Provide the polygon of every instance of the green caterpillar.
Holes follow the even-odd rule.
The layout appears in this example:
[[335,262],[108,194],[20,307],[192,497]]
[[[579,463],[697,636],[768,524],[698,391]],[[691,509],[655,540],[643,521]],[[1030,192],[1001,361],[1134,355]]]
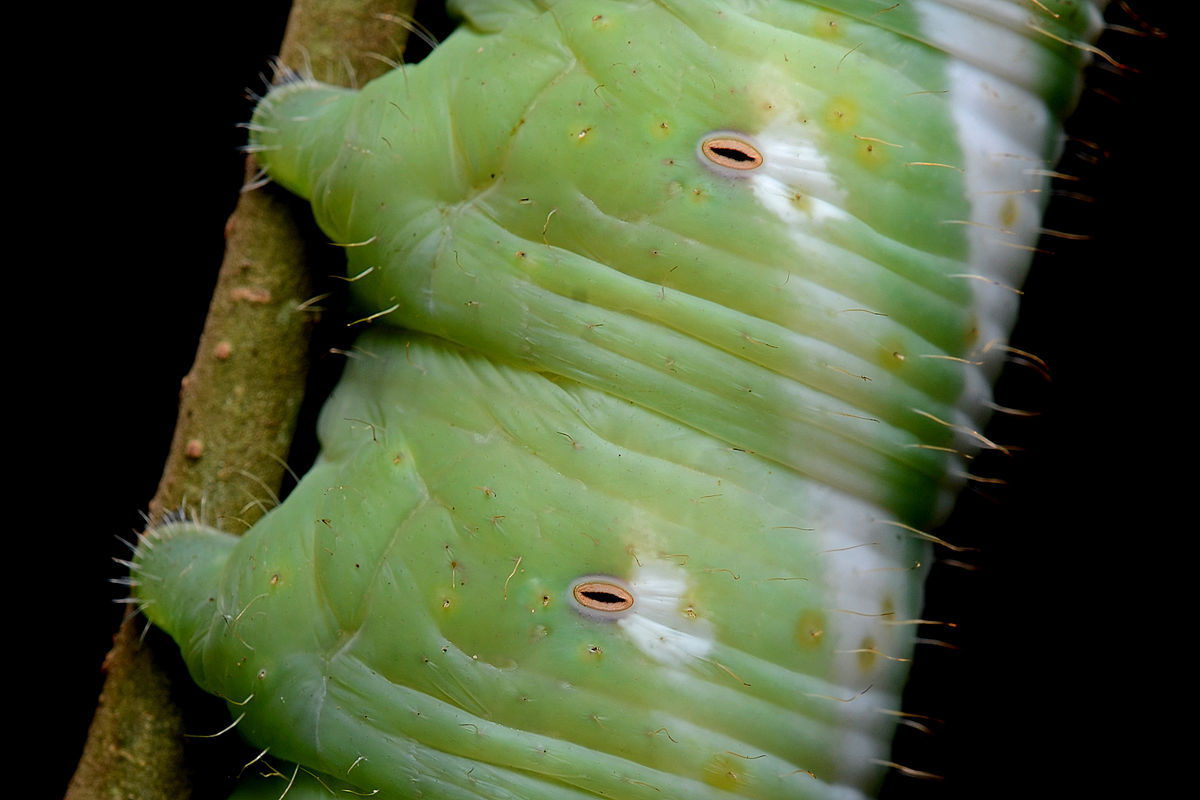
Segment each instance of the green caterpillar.
[[[1045,184],[1103,3],[1066,0],[916,2],[465,0],[451,4],[467,22],[426,60],[352,92],[297,79],[275,88],[255,111],[253,147],[271,179],[311,200],[318,223],[347,253],[359,317],[372,323],[320,420],[321,457],[290,498],[240,539],[185,521],[151,530],[135,558],[136,593],[148,618],[175,637],[198,684],[229,701],[243,736],[306,769],[287,796],[323,797],[329,786],[381,798],[849,798],[871,796],[882,777],[916,630],[933,525],[949,510],[972,452],[991,445],[979,432],[1041,213]],[[245,796],[279,797],[283,782],[246,787]]]

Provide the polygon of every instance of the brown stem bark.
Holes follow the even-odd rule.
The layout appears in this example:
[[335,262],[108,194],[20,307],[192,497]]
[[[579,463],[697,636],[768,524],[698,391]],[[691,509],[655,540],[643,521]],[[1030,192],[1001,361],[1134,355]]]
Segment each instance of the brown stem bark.
[[[226,227],[227,248],[194,365],[183,381],[177,427],[159,487],[148,508],[153,521],[172,509],[187,508],[209,523],[240,533],[264,512],[265,505],[254,500],[276,494],[281,483],[307,376],[309,346],[317,314],[309,308],[315,285],[307,266],[308,252],[292,202],[272,185],[243,194]],[[105,662],[106,678],[81,760],[67,790],[67,800],[185,800],[192,795],[182,744],[182,723],[163,664],[179,658],[173,647],[159,648],[139,643],[139,623],[129,615],[119,629]],[[411,18],[415,0],[295,0],[281,50],[281,62],[330,83],[360,85],[384,72],[401,54],[407,30],[388,18]],[[249,158],[246,173],[248,183],[257,169]]]

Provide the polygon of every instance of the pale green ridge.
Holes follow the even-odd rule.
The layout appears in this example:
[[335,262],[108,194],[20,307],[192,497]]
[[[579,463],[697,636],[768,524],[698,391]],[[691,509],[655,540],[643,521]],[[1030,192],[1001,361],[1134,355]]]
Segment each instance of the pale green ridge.
[[[649,796],[666,785],[695,797],[828,797],[839,766],[828,742],[849,735],[875,740],[890,723],[873,706],[899,689],[903,667],[871,657],[848,685],[832,672],[841,618],[819,572],[825,520],[805,514],[805,483],[754,455],[734,454],[684,426],[588,388],[498,367],[466,352],[382,332],[369,336],[322,416],[323,457],[285,504],[243,538],[230,558],[208,621],[161,622],[176,638],[205,642],[189,663],[202,686],[234,702],[241,734],[272,747],[272,754],[338,777],[363,756],[348,778],[363,790],[435,780],[465,787],[475,780],[496,782],[518,797],[556,797],[560,783],[625,797]],[[563,591],[574,577],[603,571],[636,583],[646,567],[677,577],[687,587],[664,622],[703,647],[688,656],[669,648],[654,658],[632,640],[624,622],[597,622],[575,613]],[[906,654],[912,646],[910,626],[880,626],[874,642],[886,654]],[[900,614],[915,614],[917,587],[911,583],[886,602]],[[911,539],[893,555],[898,566],[923,557],[925,545]],[[778,615],[745,617],[747,605],[781,610]],[[829,698],[850,698],[869,684],[875,693],[847,704]],[[449,386],[462,394],[452,410],[442,399]],[[605,440],[610,431],[626,438],[633,448]],[[280,622],[297,613],[303,627]]]
[[[717,50],[706,37],[718,35],[676,9],[652,5],[563,3],[494,37],[459,31],[439,51],[454,72],[414,67],[375,82],[355,98],[345,126],[324,133],[342,145],[324,171],[310,161],[310,189],[317,218],[335,240],[346,243],[363,316],[436,334],[535,369],[556,372],[635,401],[864,498],[883,496],[889,509],[919,525],[952,487],[949,456],[921,446],[954,447],[955,400],[964,392],[964,366],[935,356],[964,356],[974,328],[964,281],[948,278],[960,264],[946,256],[962,252],[961,227],[944,223],[968,216],[953,168],[913,167],[912,162],[954,162],[952,130],[934,114],[923,114],[900,136],[909,95],[929,94],[934,66],[898,72],[865,53],[846,60],[846,35],[822,28],[827,12],[793,9],[813,31],[787,32],[731,13],[720,16],[721,26],[742,25],[741,49]],[[708,171],[694,156],[696,142],[712,129],[736,128],[767,137],[778,123],[811,129],[816,149],[828,148],[831,181],[842,186],[873,180],[872,201],[857,207],[851,190],[845,216],[798,228],[766,212],[746,184]],[[418,98],[445,95],[452,107],[478,109],[474,115],[421,116]],[[862,153],[865,140],[903,140],[905,159]],[[643,58],[660,59],[668,31],[678,73]],[[520,69],[527,81],[499,86],[493,77]],[[904,102],[871,101],[874,85]],[[796,214],[817,214],[806,196],[799,196]],[[713,232],[735,224],[740,235],[714,239]],[[818,343],[808,356],[792,356],[810,338]],[[681,89],[692,102],[668,102]],[[912,43],[913,55],[938,56]]]

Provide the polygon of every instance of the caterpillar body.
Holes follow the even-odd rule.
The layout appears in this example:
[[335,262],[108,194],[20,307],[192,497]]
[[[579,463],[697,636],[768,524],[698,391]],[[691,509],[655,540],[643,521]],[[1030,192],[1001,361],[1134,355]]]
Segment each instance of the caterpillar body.
[[[273,89],[254,113],[252,146],[271,179],[311,201],[320,227],[346,249],[358,318],[371,322],[320,420],[321,457],[289,498],[239,539],[187,521],[150,530],[135,559],[136,592],[149,619],[174,636],[197,683],[232,703],[244,736],[306,770],[289,791],[325,797],[328,786],[382,798],[857,798],[871,796],[881,780],[919,621],[922,582],[936,539],[929,531],[949,511],[974,451],[994,445],[980,434],[1043,206],[1046,186],[1103,2],[994,0],[789,2],[785,0],[459,0],[464,24],[427,59],[351,92],[296,78]],[[271,780],[240,794],[275,798],[283,788]]]

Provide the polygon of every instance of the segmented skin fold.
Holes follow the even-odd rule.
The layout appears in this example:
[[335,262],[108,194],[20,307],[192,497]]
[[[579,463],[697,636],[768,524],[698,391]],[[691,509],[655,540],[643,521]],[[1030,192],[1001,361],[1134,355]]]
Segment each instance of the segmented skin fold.
[[[916,634],[933,527],[950,508],[972,452],[992,445],[979,433],[1044,202],[1046,182],[1103,4],[1078,0],[734,1],[459,0],[465,23],[425,60],[350,92],[292,76],[258,105],[251,144],[270,178],[309,200],[323,230],[346,249],[357,315],[368,327],[320,418],[321,457],[288,499],[239,539],[188,521],[150,530],[136,558],[137,592],[148,618],[174,636],[197,683],[229,701],[242,736],[303,768],[288,797],[328,797],[327,787],[387,798],[862,798],[880,783]],[[239,797],[278,797],[288,784],[273,779],[239,789]]]

